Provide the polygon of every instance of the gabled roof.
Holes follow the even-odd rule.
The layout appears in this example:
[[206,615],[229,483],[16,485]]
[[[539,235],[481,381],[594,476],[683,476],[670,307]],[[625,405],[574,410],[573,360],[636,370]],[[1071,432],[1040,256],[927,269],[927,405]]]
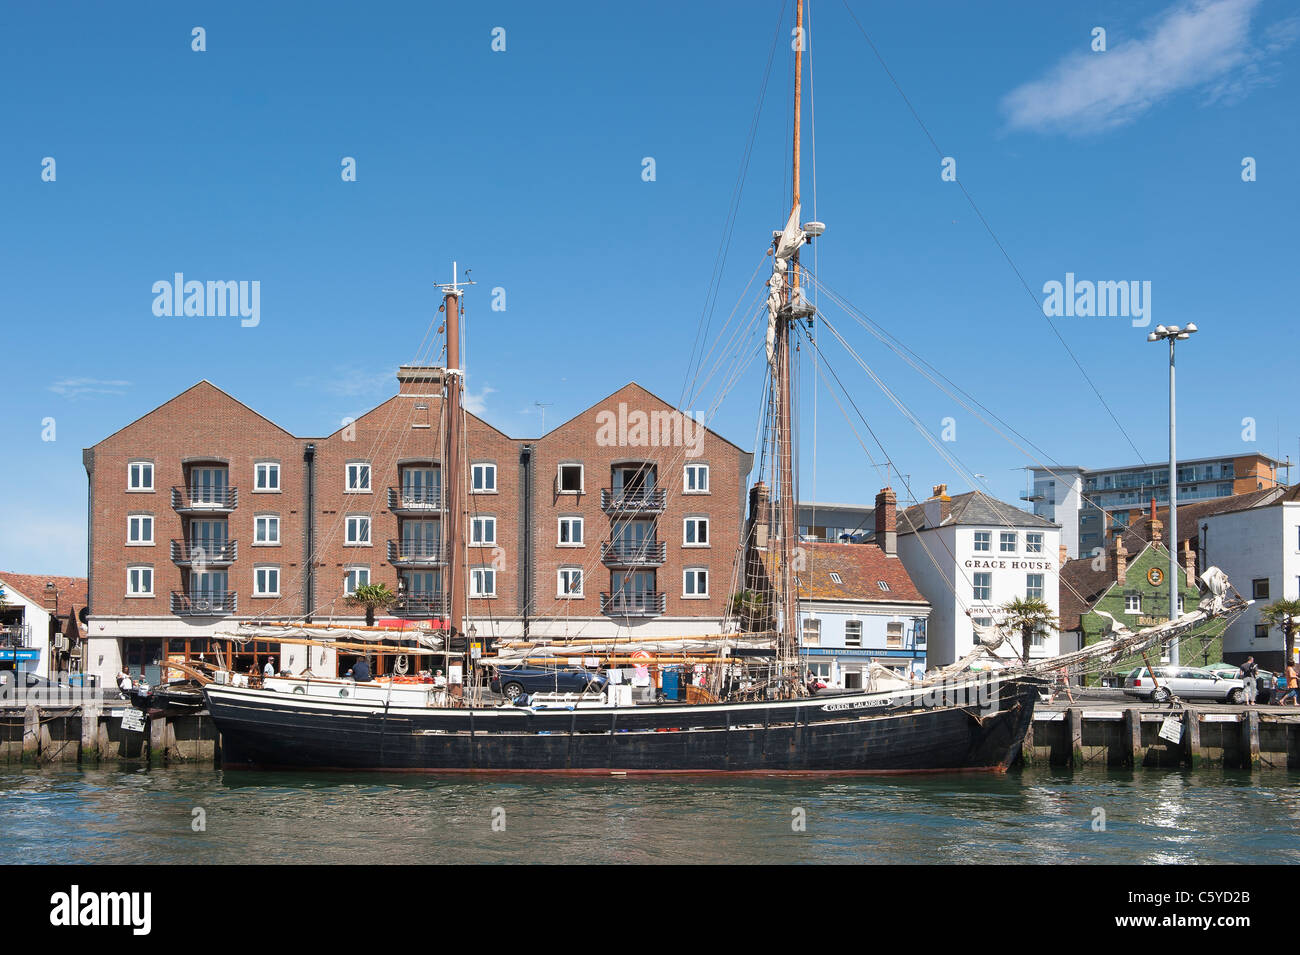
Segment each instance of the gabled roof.
[[[940,523],[936,526],[999,526],[1057,528],[1056,524],[1046,519],[994,498],[978,490],[974,490],[945,500],[940,498]],[[897,530],[899,534],[911,533],[928,528],[925,517],[926,501],[907,508],[898,515]]]
[[[869,544],[803,542],[798,545],[802,552],[802,565],[795,571],[799,600],[929,604],[915,586],[899,558],[886,555],[879,547]],[[772,550],[762,552],[762,560],[769,577],[776,577],[779,567],[779,554]],[[840,578],[838,582],[831,577],[832,572]],[[881,580],[887,585],[888,590],[882,589]]]
[[256,411],[246,404],[206,379],[203,379],[123,426],[92,446],[92,448],[103,444],[118,434],[132,427],[173,402],[179,401],[196,390],[203,388],[211,389],[227,399],[239,405],[264,421],[291,437],[296,437],[275,422]]
[[38,607],[45,607],[46,584],[53,582],[58,593],[58,614],[63,617],[84,609],[88,603],[88,578],[50,575],[40,575],[0,572],[0,585],[8,592],[18,594]]
[[[1070,560],[1063,564],[1059,573],[1059,629],[1064,632],[1080,629],[1082,615],[1087,614],[1116,582],[1116,544],[1113,540],[1108,546],[1100,568],[1095,567],[1099,560],[1091,554]],[[1122,535],[1126,552],[1126,561],[1130,567],[1153,544],[1127,528]],[[1167,561],[1169,555],[1166,540],[1157,545]]]
[[[1218,514],[1241,511],[1275,504],[1291,495],[1291,500],[1297,500],[1295,487],[1289,489],[1276,487],[1247,492],[1242,494],[1179,504],[1177,508],[1178,525],[1178,544],[1198,538],[1202,519]],[[1151,523],[1148,505],[1142,518],[1130,524],[1130,532],[1148,542],[1151,538]],[[1169,509],[1167,505],[1156,509],[1157,519],[1162,522],[1164,534],[1167,540],[1169,526]]]
[[[643,395],[661,404],[666,408],[690,416],[689,412],[679,409],[674,405],[666,401],[634,381],[630,382],[557,425],[542,436],[544,437],[566,426],[578,418],[590,412],[631,387]],[[742,448],[701,422],[697,422],[711,435],[728,444],[740,451],[745,452]],[[695,421],[694,415],[690,419]]]

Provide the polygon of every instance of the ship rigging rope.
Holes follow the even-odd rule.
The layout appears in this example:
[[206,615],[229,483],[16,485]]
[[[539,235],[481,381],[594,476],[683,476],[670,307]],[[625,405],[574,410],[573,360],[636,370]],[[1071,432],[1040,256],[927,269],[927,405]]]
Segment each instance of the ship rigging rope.
[[[967,476],[973,489],[978,489],[972,474],[954,455],[939,445],[910,410],[884,383],[826,318],[822,315],[822,321],[834,337],[849,354],[863,369],[890,399],[909,419],[926,440],[959,472]],[[865,425],[865,418],[828,362],[828,368]],[[1065,580],[1058,569],[1056,576],[1059,584],[1063,585],[1083,603],[1088,603],[1067,579]],[[1001,526],[1007,530],[1016,533],[1015,527],[1009,522],[1006,514],[999,508],[993,508],[999,516]],[[945,550],[956,566],[956,558],[946,543],[939,538]],[[973,593],[973,581],[962,571],[962,577],[967,584],[971,586]],[[914,496],[905,479],[900,474],[909,495]],[[962,598],[957,593],[956,588],[950,585],[950,588],[960,602]],[[974,611],[963,604],[963,610],[969,615]],[[872,430],[872,435],[881,447],[882,452],[885,450]],[[896,467],[889,461],[890,466],[895,473],[899,473]],[[810,344],[816,349],[818,345],[810,339]],[[923,539],[918,534],[918,542]],[[936,570],[940,569],[936,563]],[[946,579],[941,570],[941,575]]]
[[[1066,482],[1066,478],[1048,463],[1046,451],[980,402],[973,396],[866,315],[863,311],[820,282],[815,276],[810,276],[815,288],[821,288],[832,301],[839,306],[862,327],[905,362],[1026,457],[1051,476]],[[1086,503],[1103,510],[1102,505],[1080,488],[1079,496]],[[1032,452],[1014,440],[1011,435],[1021,440]],[[1093,557],[1105,549],[1093,550]]]
[[[721,380],[716,394],[702,415],[695,416],[695,426],[707,428],[728,394],[743,377],[746,370],[763,352],[765,347],[759,332],[758,316],[766,314],[758,299],[765,299],[767,291],[764,287],[756,293],[755,299],[743,313],[750,317],[732,327],[739,308],[734,309],[727,323],[719,333],[719,340],[731,330],[725,346],[719,351],[712,367],[700,385],[701,390],[721,372]],[[580,637],[595,620],[587,617],[573,632],[569,631],[573,601],[556,595],[534,616],[537,621],[558,621],[564,629],[566,639]],[[584,591],[593,571],[603,564],[599,541],[579,567],[582,578]],[[665,471],[672,475],[677,475],[689,452],[689,442],[683,441],[681,446],[666,463]],[[622,530],[639,518],[634,514],[614,518],[611,522],[611,540],[618,539]],[[710,349],[709,356],[717,349]]]
[[755,108],[736,181],[733,186],[727,213],[719,239],[718,248],[701,316],[697,326],[696,337],[685,371],[682,391],[677,407],[684,406],[689,392],[694,386],[695,379],[691,375],[692,365],[696,367],[695,376],[698,377],[697,353],[703,341],[707,340],[736,226],[742,196],[771,76],[773,61],[782,31],[787,0],[783,0],[769,50],[758,101]]
[[[1034,304],[1037,314],[1044,319],[1137,457],[1139,461],[1147,460],[1139,450],[1126,430],[1061,333],[1055,322],[1045,313],[1037,295],[1030,286],[960,178],[954,180],[973,211]],[[846,0],[842,0],[847,11],[909,111],[941,160],[947,155],[941,148],[892,73],[872,40]]]
[[[277,608],[292,595],[302,596],[300,589],[305,576],[314,566],[349,517],[360,515],[344,513],[339,515],[319,541],[313,539],[313,550],[288,588],[282,588],[282,596],[277,598],[260,613],[251,618],[255,624],[269,617],[282,617]],[[376,453],[389,434],[395,417],[403,402],[400,394],[390,399],[391,405],[384,426],[376,435],[365,460],[370,465],[371,501],[367,516],[373,546],[374,513],[379,501],[379,495],[374,489],[376,469],[374,463]],[[416,354],[415,365],[423,365],[437,342],[433,329],[438,322],[438,313],[435,312],[426,329]],[[332,614],[335,602],[341,598],[335,597],[319,608],[315,606],[314,593],[310,597],[314,613],[328,612]],[[402,442],[410,428],[406,428],[393,453],[393,461],[398,460]],[[408,426],[413,419],[415,402],[405,402],[408,406]],[[309,615],[298,613],[289,619],[305,619]],[[343,427],[353,426],[354,421]],[[313,574],[313,590],[316,582]]]

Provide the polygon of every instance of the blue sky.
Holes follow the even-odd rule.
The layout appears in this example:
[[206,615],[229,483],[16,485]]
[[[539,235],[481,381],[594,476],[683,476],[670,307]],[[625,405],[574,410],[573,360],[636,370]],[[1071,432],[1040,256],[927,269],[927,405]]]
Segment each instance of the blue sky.
[[[327,434],[393,392],[395,366],[416,357],[454,259],[481,283],[467,294],[469,390],[483,416],[512,435],[537,434],[541,401],[549,428],[632,379],[672,401],[680,396],[741,166],[746,177],[710,327],[720,329],[789,209],[790,8],[786,12],[751,158],[743,160],[782,0],[741,3],[579,4],[104,4],[6,5],[0,13],[5,142],[0,147],[0,312],[4,317],[0,567],[26,572],[85,573],[85,480],[81,450],[205,377],[298,435]],[[1180,457],[1258,450],[1296,457],[1296,332],[1300,18],[1280,0],[1083,4],[849,3],[940,150],[938,154],[839,0],[816,0],[809,28],[816,150],[805,152],[804,211],[828,223],[814,263],[822,280],[1059,461],[1106,467],[1136,457],[955,183],[941,180],[941,155],[956,158],[958,176],[1035,295],[1052,279],[1151,281],[1151,324],[1196,322],[1202,331],[1180,350]],[[1069,317],[1056,325],[1146,460],[1166,457],[1166,355],[1125,317]],[[937,439],[951,416],[957,439],[943,445],[1000,496],[1014,501],[1031,460],[901,363],[823,298],[823,312]],[[881,483],[826,389],[816,396],[817,470],[813,488],[813,371],[803,352],[802,497],[869,503]],[[899,470],[922,497],[932,483],[969,486],[822,331],[822,347]],[[152,285],[180,271],[192,279],[260,281],[260,321],[154,315]],[[740,446],[753,448],[762,363],[752,362],[709,423]],[[357,182],[341,181],[342,157],[356,158]],[[762,335],[755,311],[744,310],[751,344]],[[1242,181],[1242,158],[1255,158],[1257,181]],[[206,30],[206,51],[191,50],[193,27]],[[1106,29],[1106,52],[1092,51],[1094,27]],[[1243,442],[1243,418],[1256,419],[1256,441]],[[506,51],[492,51],[493,28],[505,29]],[[718,396],[714,386],[688,405],[702,409]],[[490,309],[495,287],[505,288],[505,311]],[[43,158],[55,159],[55,181],[42,181]],[[654,157],[655,181],[643,180],[643,158]]]

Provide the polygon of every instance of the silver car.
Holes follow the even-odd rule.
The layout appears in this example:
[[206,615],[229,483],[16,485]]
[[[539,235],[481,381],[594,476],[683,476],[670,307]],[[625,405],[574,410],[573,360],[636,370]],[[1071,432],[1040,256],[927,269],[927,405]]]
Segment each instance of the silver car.
[[1166,702],[1173,695],[1185,700],[1200,699],[1239,704],[1244,702],[1244,685],[1241,679],[1226,678],[1205,668],[1161,666],[1149,671],[1147,667],[1137,667],[1125,677],[1123,693],[1156,702]]

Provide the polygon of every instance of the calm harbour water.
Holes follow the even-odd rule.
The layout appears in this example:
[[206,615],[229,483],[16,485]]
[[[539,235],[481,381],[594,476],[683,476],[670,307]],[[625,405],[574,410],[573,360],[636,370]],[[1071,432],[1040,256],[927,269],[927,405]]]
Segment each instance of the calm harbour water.
[[[901,777],[820,781],[803,778],[685,779],[554,778],[226,773],[209,769],[172,768],[152,770],[0,770],[0,839],[10,863],[418,863],[422,862],[959,863],[1300,863],[1300,773],[1276,771],[1255,775],[1221,771],[1062,771],[1036,768],[1001,776]],[[206,831],[192,831],[196,807],[206,814]],[[1093,831],[1096,808],[1105,811],[1105,832]],[[807,829],[794,832],[795,809],[803,811]]]

